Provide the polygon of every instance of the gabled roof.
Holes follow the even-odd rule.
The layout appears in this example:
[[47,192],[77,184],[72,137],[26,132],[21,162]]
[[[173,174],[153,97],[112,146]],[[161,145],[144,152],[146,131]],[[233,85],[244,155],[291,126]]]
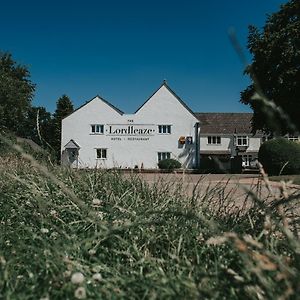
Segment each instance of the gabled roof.
[[196,118],[197,118],[194,113],[180,97],[168,86],[166,80],[163,81],[163,82],[157,90],[134,112],[136,113],[154,96],[163,86],[179,101],[184,107],[187,110]]
[[121,115],[122,115],[125,113],[119,109],[109,102],[100,96],[98,95],[97,95],[91,99],[87,101],[82,105],[73,111],[72,113],[65,117],[66,118],[71,115],[75,112],[82,108],[88,104],[96,98],[98,98],[109,106],[113,109],[118,113]]
[[64,147],[64,148],[73,149],[80,149],[80,147],[72,138]]
[[[195,113],[195,117],[196,116],[200,122],[200,130],[202,134],[252,134],[252,130],[251,123],[253,115],[252,113]],[[258,134],[262,132],[257,132]]]

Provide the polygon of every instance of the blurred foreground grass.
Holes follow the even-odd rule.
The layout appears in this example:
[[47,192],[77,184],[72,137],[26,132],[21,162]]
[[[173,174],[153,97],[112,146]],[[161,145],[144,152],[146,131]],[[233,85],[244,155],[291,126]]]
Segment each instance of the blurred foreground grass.
[[117,298],[140,299],[196,299],[297,299],[300,295],[300,245],[297,232],[298,217],[289,214],[288,205],[300,200],[299,194],[290,197],[284,188],[280,197],[269,203],[249,192],[246,200],[252,203],[250,208],[245,211],[225,210],[236,201],[233,194],[220,203],[224,183],[206,191],[203,196],[186,197],[180,184],[175,187],[169,182],[159,182],[150,186],[136,176],[125,178],[117,172],[101,170],[75,171],[52,166],[45,170],[48,174],[24,159],[9,156],[0,158],[0,299],[108,299]]
[[283,175],[279,176],[274,176],[270,177],[271,182],[272,181],[276,181],[278,182],[282,181],[289,182],[289,181],[293,183],[294,184],[300,185],[300,175]]

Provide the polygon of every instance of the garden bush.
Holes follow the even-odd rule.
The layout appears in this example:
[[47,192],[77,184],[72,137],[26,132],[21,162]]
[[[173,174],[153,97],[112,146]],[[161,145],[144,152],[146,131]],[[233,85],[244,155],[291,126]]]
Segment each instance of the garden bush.
[[181,168],[181,163],[178,161],[174,159],[164,159],[166,160],[161,160],[158,164],[159,168],[165,170],[172,170],[176,169]]
[[277,138],[266,142],[261,146],[258,154],[258,158],[260,162],[263,166],[265,170],[269,175],[289,174],[300,174],[300,144],[296,142],[290,141],[284,138]]

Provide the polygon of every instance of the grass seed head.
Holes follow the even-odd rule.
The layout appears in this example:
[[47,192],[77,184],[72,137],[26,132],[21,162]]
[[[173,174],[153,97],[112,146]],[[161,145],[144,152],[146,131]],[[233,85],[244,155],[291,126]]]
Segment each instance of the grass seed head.
[[71,282],[74,284],[79,284],[83,283],[84,279],[85,279],[83,274],[80,272],[75,272],[77,273],[73,273],[71,277]]
[[97,281],[101,281],[102,279],[102,275],[99,273],[95,273],[94,275],[93,273],[93,277],[92,275],[93,280]]
[[76,299],[86,299],[86,291],[84,287],[78,287],[75,291],[74,295]]

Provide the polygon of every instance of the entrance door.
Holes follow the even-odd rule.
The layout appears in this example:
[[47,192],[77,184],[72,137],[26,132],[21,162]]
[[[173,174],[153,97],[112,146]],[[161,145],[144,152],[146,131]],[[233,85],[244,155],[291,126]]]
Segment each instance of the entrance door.
[[68,166],[72,168],[77,168],[78,166],[78,162],[79,150],[75,148],[67,148],[63,151],[62,156],[62,164]]

